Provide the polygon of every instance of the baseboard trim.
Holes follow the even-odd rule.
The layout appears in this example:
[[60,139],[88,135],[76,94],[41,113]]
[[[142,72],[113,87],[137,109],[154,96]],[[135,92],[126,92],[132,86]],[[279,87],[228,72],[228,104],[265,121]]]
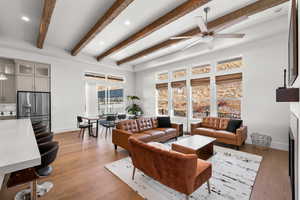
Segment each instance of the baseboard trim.
[[[271,146],[271,148],[281,150],[288,151],[288,144],[286,143],[284,143],[276,141],[272,141]],[[250,140],[249,137],[246,141],[247,144],[252,144],[251,138]]]
[[59,129],[53,130],[54,134],[60,134],[68,132],[76,132],[80,130],[81,129],[75,128],[76,129],[72,128],[66,128],[62,129]]

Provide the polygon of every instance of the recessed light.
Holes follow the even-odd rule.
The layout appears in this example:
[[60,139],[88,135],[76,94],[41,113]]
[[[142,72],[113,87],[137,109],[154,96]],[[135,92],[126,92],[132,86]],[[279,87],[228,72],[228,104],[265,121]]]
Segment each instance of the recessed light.
[[28,17],[24,16],[22,16],[21,19],[26,22],[29,22],[30,20]]
[[128,20],[127,20],[123,23],[127,26],[131,25],[131,22]]

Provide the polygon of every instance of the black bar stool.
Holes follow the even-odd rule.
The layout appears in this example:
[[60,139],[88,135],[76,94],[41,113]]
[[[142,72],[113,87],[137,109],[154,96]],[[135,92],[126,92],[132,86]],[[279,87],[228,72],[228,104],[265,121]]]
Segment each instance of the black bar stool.
[[93,124],[84,123],[82,118],[81,116],[77,116],[77,127],[80,128],[79,137],[81,136],[82,140],[84,137],[85,129],[89,129],[89,131],[91,131],[92,125]]

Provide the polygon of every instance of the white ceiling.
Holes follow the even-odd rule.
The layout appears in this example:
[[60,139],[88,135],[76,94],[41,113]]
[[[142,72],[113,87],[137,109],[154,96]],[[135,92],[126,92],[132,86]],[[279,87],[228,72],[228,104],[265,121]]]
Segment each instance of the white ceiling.
[[[109,8],[116,0],[57,0],[57,2],[49,29],[45,44],[45,47],[52,46],[62,49],[71,50],[74,46],[81,38]],[[100,33],[83,49],[82,54],[93,56],[98,55],[139,30],[153,21],[186,1],[187,0],[134,0],[119,16]],[[31,42],[36,42],[42,9],[42,0],[2,0],[0,3],[0,37],[8,37]],[[212,0],[211,2],[187,15],[155,32],[135,43],[109,56],[109,59],[118,60],[134,54],[146,48],[150,47],[163,41],[170,37],[186,31],[195,27],[194,16],[203,15],[203,8],[207,6],[211,7],[211,11],[209,15],[209,21],[222,16],[232,11],[245,6],[257,0],[236,0],[232,1],[216,0]],[[279,8],[274,8],[262,13],[256,15],[241,24],[235,26],[236,30],[243,29],[254,24],[261,23],[283,14],[287,13],[287,3],[278,7],[285,8],[279,14],[273,11]],[[134,65],[177,51],[191,41],[187,41],[178,45],[164,49],[130,63]],[[21,20],[22,15],[30,18],[30,22],[25,22]],[[130,25],[123,24],[127,20],[131,21]]]

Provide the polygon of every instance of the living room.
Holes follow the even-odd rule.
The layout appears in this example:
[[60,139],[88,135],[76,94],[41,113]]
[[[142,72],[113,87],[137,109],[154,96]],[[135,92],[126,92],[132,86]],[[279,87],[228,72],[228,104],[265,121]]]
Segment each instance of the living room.
[[[37,2],[31,0],[26,3],[19,1],[1,1],[0,38],[0,125],[3,129],[0,165],[0,199],[204,199],[298,199],[298,161],[299,82],[298,73],[298,0],[242,0],[231,2],[219,0],[175,0],[160,1],[154,6],[152,1],[140,0],[116,0],[80,2],[47,0]],[[19,160],[22,156],[28,157],[27,162]],[[43,153],[45,147],[53,149]],[[24,146],[16,145],[22,140]],[[23,129],[27,133],[19,136]]]

